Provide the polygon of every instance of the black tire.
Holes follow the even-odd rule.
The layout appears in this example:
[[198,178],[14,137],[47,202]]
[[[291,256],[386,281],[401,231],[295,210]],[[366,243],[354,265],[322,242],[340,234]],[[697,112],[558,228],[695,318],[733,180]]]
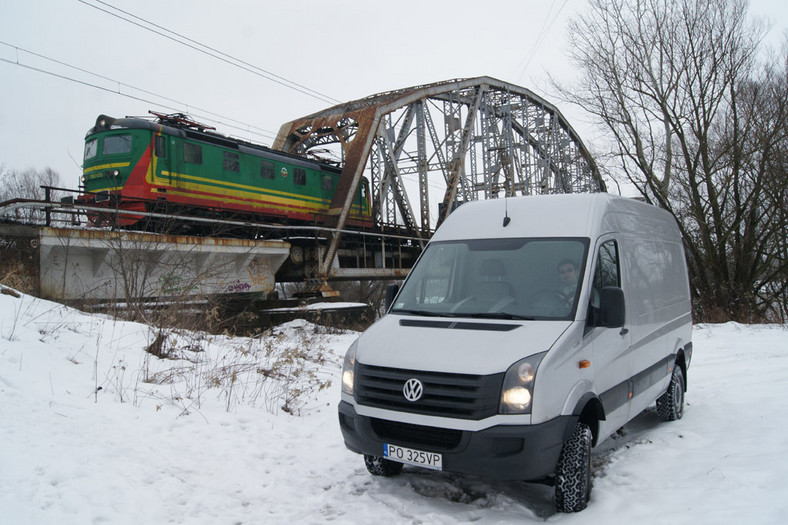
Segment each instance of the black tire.
[[403,467],[403,464],[385,459],[381,457],[364,454],[364,459],[365,465],[369,473],[373,475],[386,477],[398,475],[401,471]]
[[683,415],[684,404],[685,380],[683,370],[677,363],[674,367],[670,382],[666,392],[657,399],[657,413],[660,420],[664,422],[680,420]]
[[593,437],[590,427],[586,423],[578,422],[569,440],[565,442],[560,454],[555,473],[555,504],[558,512],[578,512],[586,508],[589,500],[592,485],[590,460]]

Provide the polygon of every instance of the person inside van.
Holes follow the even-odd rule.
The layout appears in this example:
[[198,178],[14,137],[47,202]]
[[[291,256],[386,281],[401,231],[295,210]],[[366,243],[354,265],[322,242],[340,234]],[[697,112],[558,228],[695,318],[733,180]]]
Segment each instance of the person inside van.
[[578,283],[578,270],[577,265],[572,259],[562,259],[557,266],[557,268],[561,285],[559,291],[566,299],[569,306],[573,303],[577,289]]

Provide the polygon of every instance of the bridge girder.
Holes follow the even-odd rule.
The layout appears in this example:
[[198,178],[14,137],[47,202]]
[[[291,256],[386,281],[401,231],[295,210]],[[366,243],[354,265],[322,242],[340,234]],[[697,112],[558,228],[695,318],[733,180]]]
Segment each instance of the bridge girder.
[[[374,220],[380,228],[408,229],[415,238],[426,239],[458,204],[473,200],[533,194],[606,191],[595,163],[581,139],[557,108],[528,89],[487,77],[452,80],[386,92],[331,107],[282,125],[272,147],[291,153],[316,156],[318,148],[326,148],[343,161],[342,173],[331,204],[332,226],[339,230],[344,229],[355,192],[365,171],[369,174]],[[339,233],[334,235],[320,267],[320,273],[326,276],[339,246]],[[443,193],[440,203],[430,201],[430,188]],[[414,212],[410,202],[418,202],[419,214]],[[418,199],[409,199],[409,191],[418,193]]]

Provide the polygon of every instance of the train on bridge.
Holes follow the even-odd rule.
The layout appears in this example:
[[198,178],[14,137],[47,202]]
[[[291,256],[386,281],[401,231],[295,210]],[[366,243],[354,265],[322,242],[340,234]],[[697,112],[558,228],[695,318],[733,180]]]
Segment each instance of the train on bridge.
[[[329,206],[342,170],[335,165],[277,151],[263,146],[222,135],[182,114],[152,113],[155,119],[137,117],[117,118],[100,115],[85,137],[82,183],[85,194],[78,198],[78,204],[108,208],[108,213],[93,213],[88,217],[94,226],[138,226],[144,217],[129,212],[166,212],[222,218],[228,217],[277,223],[320,225],[325,223]],[[346,226],[351,229],[370,230],[373,224],[368,180],[363,180],[356,191]]]
[[[603,179],[582,141],[555,107],[526,89],[485,76],[404,88],[341,104],[284,124],[270,148],[223,135],[185,115],[150,112],[153,116],[114,118],[101,114],[86,136],[81,188],[77,197],[50,198],[63,188],[47,188],[44,200],[19,198],[0,203],[0,216],[30,209],[31,227],[22,231],[18,224],[0,222],[0,240],[20,247],[18,258],[43,287],[52,284],[52,296],[116,299],[121,288],[116,268],[125,258],[113,249],[131,245],[144,261],[164,271],[160,287],[145,291],[145,297],[172,297],[174,274],[194,275],[226,265],[234,270],[197,289],[200,294],[272,293],[275,283],[305,282],[323,292],[330,280],[402,279],[436,228],[459,203],[520,195],[606,191]],[[341,164],[313,156],[318,145],[341,155]],[[180,255],[182,260],[164,264],[167,255]],[[99,229],[83,228],[82,217]],[[418,185],[418,199],[407,196]],[[436,204],[435,191],[444,193]]]

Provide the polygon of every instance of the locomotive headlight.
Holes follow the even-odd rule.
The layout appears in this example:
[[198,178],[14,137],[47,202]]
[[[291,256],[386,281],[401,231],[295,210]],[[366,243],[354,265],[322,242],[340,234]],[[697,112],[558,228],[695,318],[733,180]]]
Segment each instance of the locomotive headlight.
[[537,369],[539,364],[546,353],[542,353],[530,356],[515,363],[507,369],[503,384],[499,408],[499,414],[527,414],[531,412],[533,391],[533,386]]
[[113,174],[116,178],[119,174],[119,170],[115,169],[113,172]]
[[81,182],[85,183],[87,179],[88,178],[84,175],[82,176],[81,177]]
[[354,392],[354,377],[355,359],[357,344],[356,340],[349,348],[345,355],[343,364],[342,377],[342,393],[347,394],[352,396]]

